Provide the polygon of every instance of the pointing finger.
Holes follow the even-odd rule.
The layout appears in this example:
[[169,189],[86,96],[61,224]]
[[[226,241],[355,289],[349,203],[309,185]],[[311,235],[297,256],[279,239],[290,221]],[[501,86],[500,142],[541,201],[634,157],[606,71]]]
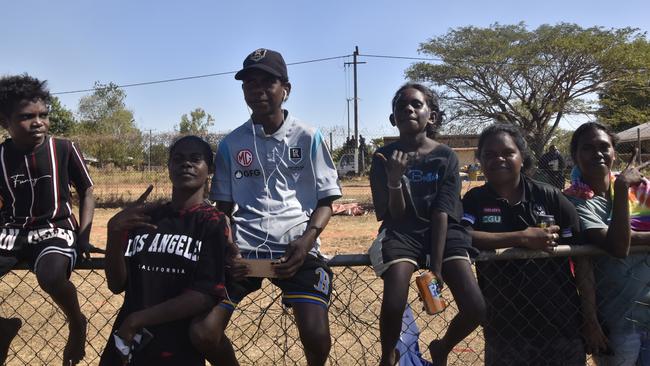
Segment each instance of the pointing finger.
[[153,185],[149,185],[143,194],[135,201],[135,205],[139,205],[145,202],[145,201],[153,189]]
[[635,147],[631,156],[630,160],[629,160],[625,169],[627,169],[631,166],[634,166],[634,162],[636,161],[638,153],[638,148]]
[[650,165],[650,160],[647,161],[643,163],[638,166],[637,167],[638,170],[640,170]]

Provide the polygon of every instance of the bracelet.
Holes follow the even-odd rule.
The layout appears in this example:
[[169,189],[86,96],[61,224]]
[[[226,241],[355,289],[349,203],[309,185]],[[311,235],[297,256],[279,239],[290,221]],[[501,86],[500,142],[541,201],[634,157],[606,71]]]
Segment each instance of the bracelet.
[[397,190],[402,189],[402,184],[400,181],[398,186],[391,186],[388,182],[387,187],[390,189]]

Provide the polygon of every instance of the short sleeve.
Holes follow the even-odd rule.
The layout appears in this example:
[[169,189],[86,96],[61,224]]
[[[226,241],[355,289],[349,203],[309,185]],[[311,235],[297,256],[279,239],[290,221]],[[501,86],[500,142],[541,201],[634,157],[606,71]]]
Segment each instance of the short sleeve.
[[558,200],[558,206],[560,219],[558,223],[560,227],[560,234],[559,243],[561,244],[576,245],[582,244],[582,237],[579,217],[575,207],[573,205],[563,194],[557,192]]
[[460,190],[461,186],[459,174],[459,167],[458,160],[455,153],[450,150],[448,157],[448,162],[444,173],[441,179],[436,197],[431,205],[431,210],[437,210],[446,213],[458,223],[461,219],[459,210],[460,202]]
[[216,201],[233,202],[232,192],[231,169],[231,160],[230,151],[225,139],[219,145],[215,158],[215,165],[210,194],[210,199]]
[[584,200],[573,199],[572,201],[575,207],[578,214],[581,227],[582,231],[586,231],[592,229],[608,229],[608,225],[594,210],[590,208]]
[[463,211],[463,215],[461,221],[461,225],[474,229],[478,228],[479,206],[479,201],[475,197],[474,190],[470,190],[470,191],[466,193],[462,200]]
[[377,220],[380,221],[384,219],[388,210],[388,203],[389,195],[387,185],[387,178],[384,166],[382,161],[375,152],[372,160],[370,172],[370,184],[373,202]]
[[342,197],[341,189],[338,183],[338,175],[329,151],[326,145],[323,141],[322,135],[320,131],[316,131],[312,139],[311,152],[312,167],[314,175],[317,192],[317,199],[320,200],[325,198],[334,196],[338,197]]
[[79,193],[94,185],[86,166],[84,162],[83,157],[75,145],[72,141],[68,141],[70,148],[68,167],[68,174],[72,184]]
[[227,222],[223,218],[219,219],[210,218],[205,223],[208,227],[203,238],[198,258],[198,262],[191,281],[189,288],[196,291],[204,293],[213,297],[218,300],[226,298],[225,281],[225,263],[226,247],[228,244],[228,238],[229,228]]

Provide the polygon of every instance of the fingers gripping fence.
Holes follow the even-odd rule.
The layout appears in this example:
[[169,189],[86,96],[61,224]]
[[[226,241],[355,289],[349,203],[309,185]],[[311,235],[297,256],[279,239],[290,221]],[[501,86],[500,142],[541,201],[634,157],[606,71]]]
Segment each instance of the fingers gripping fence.
[[[376,365],[380,356],[379,333],[379,315],[384,282],[375,277],[366,255],[338,255],[329,262],[334,272],[333,293],[329,316],[332,344],[329,361],[333,365]],[[39,287],[33,274],[21,267],[6,274],[0,282],[0,315],[4,318],[20,317],[23,325],[10,347],[7,365],[49,365],[62,364],[61,354],[68,334],[63,315]],[[233,342],[240,363],[250,365],[284,365],[307,364],[291,311],[280,304],[281,292],[267,282],[262,289],[241,303],[226,332]],[[116,314],[122,302],[122,297],[111,294],[106,285],[103,270],[103,260],[99,259],[83,265],[72,274],[72,281],[77,287],[82,310],[88,319],[88,334],[85,358],[81,364],[96,365],[98,361]],[[427,343],[442,336],[457,310],[450,292],[446,288],[442,294],[451,305],[442,314],[431,316],[422,311],[415,287],[412,283],[409,299],[420,331],[420,348],[428,359]],[[481,253],[478,262],[540,258],[541,266],[548,257],[602,256],[602,251],[585,245],[577,248],[559,247],[553,254],[519,249],[500,250],[496,253]],[[482,365],[484,361],[484,342],[483,333],[480,327],[452,350],[449,356],[449,365]],[[650,247],[640,247],[635,249],[645,257],[645,265],[650,265]],[[628,318],[639,329],[650,329],[650,324],[639,323],[636,319]],[[648,304],[640,301],[634,305],[639,311],[649,311]],[[630,278],[630,281],[640,281],[650,287],[650,278]]]

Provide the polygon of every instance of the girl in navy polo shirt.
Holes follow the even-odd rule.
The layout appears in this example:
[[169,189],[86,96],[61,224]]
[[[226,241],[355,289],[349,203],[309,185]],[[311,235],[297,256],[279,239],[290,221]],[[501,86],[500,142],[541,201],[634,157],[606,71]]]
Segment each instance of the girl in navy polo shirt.
[[401,329],[401,317],[406,305],[411,277],[418,267],[428,267],[437,277],[442,288],[443,280],[448,284],[460,311],[452,320],[443,338],[430,342],[429,349],[434,365],[446,365],[448,354],[456,344],[462,340],[478,326],[484,315],[484,302],[472,271],[470,259],[477,252],[471,247],[469,235],[460,224],[462,209],[459,198],[461,185],[459,176],[458,159],[451,149],[433,139],[442,117],[437,96],[422,84],[407,83],[396,92],[392,102],[391,124],[397,127],[400,133],[400,140],[378,150],[373,159],[370,177],[373,200],[378,220],[382,221],[378,237],[368,251],[376,273],[384,280],[384,290],[380,318],[380,333],[382,352],[380,365],[395,365],[399,357],[395,349]]
[[[486,365],[585,365],[585,350],[580,332],[581,328],[588,344],[595,345],[604,340],[596,321],[593,273],[589,261],[584,258],[576,258],[576,280],[573,276],[568,256],[552,258],[490,261],[477,263],[478,280],[487,304],[487,320],[484,325]],[[469,230],[475,247],[482,250],[491,250],[510,247],[518,247],[552,252],[557,243],[573,245],[580,244],[580,227],[575,209],[556,187],[534,181],[521,173],[532,164],[525,141],[516,126],[498,124],[486,128],[479,137],[477,155],[487,181],[485,185],[471,189],[463,198],[464,213],[462,222]],[[544,216],[552,215],[557,225],[538,227]]]

